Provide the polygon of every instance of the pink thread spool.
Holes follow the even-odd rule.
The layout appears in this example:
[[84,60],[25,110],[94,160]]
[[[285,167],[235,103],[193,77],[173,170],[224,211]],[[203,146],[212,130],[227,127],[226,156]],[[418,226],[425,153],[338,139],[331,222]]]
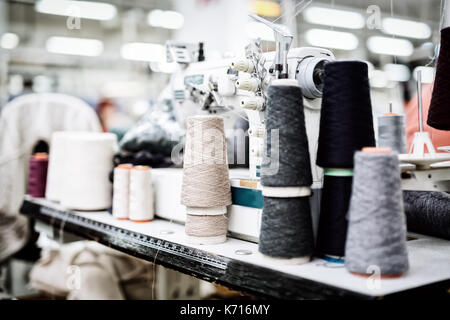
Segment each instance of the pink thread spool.
[[45,197],[47,175],[48,163],[48,153],[37,153],[32,156],[29,162],[29,169],[28,190],[28,194],[34,197]]

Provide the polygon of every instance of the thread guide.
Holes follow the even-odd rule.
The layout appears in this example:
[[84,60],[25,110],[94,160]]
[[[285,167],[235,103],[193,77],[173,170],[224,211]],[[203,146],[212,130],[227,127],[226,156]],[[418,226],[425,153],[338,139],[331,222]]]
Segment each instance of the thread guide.
[[[410,260],[411,266],[409,276],[395,280],[381,280],[380,289],[371,289],[366,286],[366,279],[352,276],[343,268],[323,268],[323,260],[317,258],[306,264],[299,266],[282,266],[265,261],[257,251],[257,244],[237,239],[229,239],[226,243],[212,246],[188,245],[184,240],[184,226],[157,218],[149,223],[137,224],[127,221],[118,221],[106,212],[73,212],[47,200],[26,196],[20,212],[58,228],[63,225],[65,231],[73,233],[86,239],[97,241],[121,251],[202,279],[219,283],[240,290],[263,296],[278,298],[328,298],[332,297],[369,299],[386,298],[402,295],[419,294],[431,284],[446,290],[450,281],[450,270],[447,265],[450,258],[450,248],[445,240],[420,235],[412,234],[418,240],[408,241],[408,250],[412,253]],[[424,273],[426,261],[435,260],[436,272]],[[236,255],[235,250],[249,250],[254,253],[250,255]],[[161,235],[161,230],[172,230],[173,234]],[[439,258],[434,257],[432,251],[440,251]]]

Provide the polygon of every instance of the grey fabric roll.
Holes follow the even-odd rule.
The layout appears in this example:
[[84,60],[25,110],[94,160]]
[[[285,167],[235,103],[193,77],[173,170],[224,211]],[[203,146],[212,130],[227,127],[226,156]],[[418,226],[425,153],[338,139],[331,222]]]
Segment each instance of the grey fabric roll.
[[310,212],[310,208],[309,197],[287,198],[280,198],[264,197],[264,205],[261,223],[261,231],[259,241],[259,251],[267,256],[287,259],[294,258],[307,257],[312,255],[314,241],[312,227],[312,220]]
[[406,153],[406,143],[405,130],[404,115],[384,115],[379,117],[378,118],[378,141],[377,143],[379,147],[388,147],[395,151],[399,153]]
[[404,191],[403,193],[408,230],[419,233],[442,238],[450,240],[450,194],[442,192],[409,191],[408,191]]
[[403,202],[397,153],[383,154],[371,154],[358,151],[355,155],[355,168],[353,181],[352,194],[349,211],[349,222],[346,246],[346,253],[345,266],[349,271],[364,274],[371,273],[369,267],[378,267],[381,275],[399,275],[405,272],[409,268],[406,244],[406,225],[403,207]]

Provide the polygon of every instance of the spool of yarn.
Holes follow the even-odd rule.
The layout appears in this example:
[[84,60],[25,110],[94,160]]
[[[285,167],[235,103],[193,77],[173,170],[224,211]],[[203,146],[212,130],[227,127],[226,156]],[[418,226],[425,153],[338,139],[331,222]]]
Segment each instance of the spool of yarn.
[[450,27],[447,27],[441,30],[441,43],[438,61],[437,63],[435,80],[434,85],[430,107],[428,113],[427,124],[432,127],[439,130],[450,130],[450,110],[449,106],[450,100],[450,93],[448,89],[450,85]]
[[130,171],[129,203],[129,219],[135,222],[146,222],[151,221],[154,217],[152,184],[150,167],[146,166],[134,166]]
[[130,170],[134,167],[130,164],[119,164],[114,170],[113,196],[113,200],[112,213],[113,217],[120,220],[125,220],[129,218],[129,202],[130,192],[129,194],[130,186]]
[[387,148],[364,148],[363,151],[355,153],[355,170],[351,201],[349,211],[349,223],[346,250],[345,266],[350,272],[360,275],[372,275],[373,268],[379,268],[381,277],[398,277],[407,271],[409,265],[406,244],[406,226],[403,203],[400,174],[398,159],[398,154]]
[[407,225],[408,230],[419,233],[446,239],[450,241],[450,194],[443,192],[408,191],[404,191],[403,195],[405,210]]
[[[186,206],[188,217],[185,227],[188,241],[192,243],[211,244],[224,242],[226,238],[226,229],[217,224],[217,230],[213,225],[214,237],[209,231],[205,232],[204,225],[211,226],[209,222],[216,218],[226,222],[226,218],[222,215],[226,214],[226,206],[231,205],[231,192],[227,160],[227,152],[223,118],[215,116],[194,116],[187,119],[187,129],[185,146],[181,203]],[[203,218],[205,222],[198,222]],[[216,216],[215,218],[209,216]]]
[[30,195],[34,197],[45,197],[48,163],[48,153],[37,153],[31,157],[29,163],[28,193]]
[[[312,178],[308,142],[308,138],[306,132],[302,92],[295,80],[274,80],[267,90],[268,103],[267,101],[265,122],[266,126],[266,142],[262,165],[261,182],[263,186],[283,187],[290,186],[305,186],[309,187],[312,183]],[[274,145],[274,150],[272,150],[272,138],[278,131],[278,146]],[[271,167],[277,159],[279,163],[278,170],[274,173]]]
[[387,113],[382,116],[378,116],[378,147],[386,147],[390,148],[394,151],[402,154],[406,153],[406,146],[405,125],[404,116],[399,114],[391,113]]
[[330,259],[336,262],[343,262],[342,259],[345,254],[345,245],[347,233],[347,214],[350,201],[352,186],[352,171],[348,170],[348,175],[343,174],[339,175],[339,171],[329,172],[324,176],[324,181],[320,209],[321,213],[319,223],[319,233],[316,246],[318,253],[326,259]]
[[341,61],[327,63],[324,68],[324,84],[320,124],[319,141],[316,164],[323,168],[353,168],[353,158],[354,152],[360,150],[366,146],[375,146],[375,141],[368,75],[368,68],[366,63],[358,61]]
[[58,170],[63,177],[59,182],[61,190],[59,194],[60,201],[62,205],[70,209],[81,210],[103,210],[111,207],[111,184],[109,180],[109,174],[113,166],[113,158],[117,142],[116,135],[109,133],[77,132],[73,132],[64,137],[64,155],[56,165],[63,167]]
[[317,243],[317,254],[337,261],[345,255],[345,248],[347,221],[346,216],[350,197],[354,152],[365,146],[375,146],[372,112],[367,64],[359,61],[342,61],[327,63],[324,68],[324,84],[317,158],[316,163],[323,168],[325,177],[323,185]]
[[228,228],[228,222],[227,218],[225,214],[215,215],[203,215],[187,214],[185,225],[185,231],[187,236],[188,242],[195,244],[201,244],[205,245],[222,243],[226,241],[226,236]]
[[[299,264],[308,262],[313,252],[314,241],[309,197],[311,193],[312,178],[308,145],[308,140],[306,132],[303,105],[303,96],[300,88],[295,80],[285,79],[279,79],[273,81],[268,90],[268,100],[265,117],[266,129],[266,139],[261,176],[261,182],[263,186],[264,206],[262,214],[259,244],[259,250],[264,256],[285,264]],[[275,138],[278,133],[278,142]]]
[[60,197],[61,187],[64,182],[65,176],[64,168],[65,164],[66,150],[65,148],[68,146],[66,142],[66,137],[74,133],[67,131],[62,131],[60,132],[54,132],[51,137],[48,171],[47,176],[47,181],[46,192],[45,197],[50,200],[60,202]]

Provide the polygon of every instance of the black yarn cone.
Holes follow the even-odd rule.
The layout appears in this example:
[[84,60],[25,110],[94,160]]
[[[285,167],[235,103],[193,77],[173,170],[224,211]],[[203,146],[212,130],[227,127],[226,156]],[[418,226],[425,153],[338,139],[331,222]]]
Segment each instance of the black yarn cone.
[[345,255],[345,245],[347,233],[347,227],[348,223],[347,216],[350,200],[352,188],[352,177],[345,177],[325,176],[321,201],[321,208],[318,233],[316,248],[316,252],[319,256],[326,255],[332,255],[341,257]]
[[340,61],[327,63],[324,68],[324,83],[318,151],[316,164],[324,168],[353,168],[353,158],[354,152],[368,146],[375,146],[375,141],[369,83],[368,78],[368,68],[366,63],[359,61]]
[[441,30],[441,46],[436,70],[436,74],[433,92],[427,120],[427,124],[432,127],[439,130],[450,130],[450,51],[450,26]]

